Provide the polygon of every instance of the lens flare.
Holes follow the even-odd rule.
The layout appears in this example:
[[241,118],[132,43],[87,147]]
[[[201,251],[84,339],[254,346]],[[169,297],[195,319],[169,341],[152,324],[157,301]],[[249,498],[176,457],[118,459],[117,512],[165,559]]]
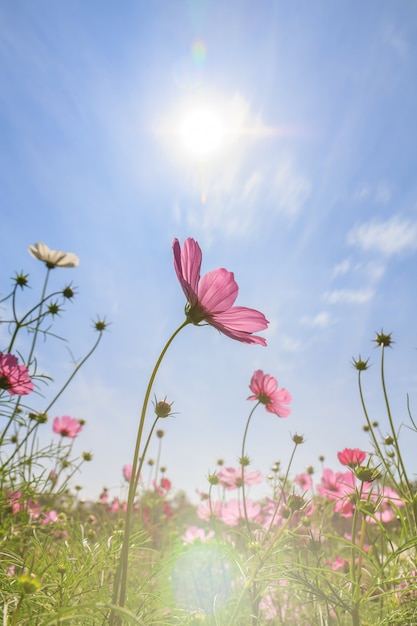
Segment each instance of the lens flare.
[[191,109],[184,115],[179,132],[183,146],[188,153],[201,158],[205,158],[216,152],[222,146],[225,136],[225,129],[221,119],[214,111],[205,108]]

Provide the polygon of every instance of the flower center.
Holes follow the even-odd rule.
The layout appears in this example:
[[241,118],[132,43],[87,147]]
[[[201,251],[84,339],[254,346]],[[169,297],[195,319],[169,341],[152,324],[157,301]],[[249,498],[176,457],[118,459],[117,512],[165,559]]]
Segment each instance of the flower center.
[[187,318],[194,324],[198,324],[207,318],[210,315],[198,301],[197,304],[193,306],[188,305],[186,308],[186,314]]
[[270,397],[266,394],[261,392],[260,394],[259,392],[258,398],[259,402],[265,405],[272,403]]
[[0,376],[0,388],[3,389],[10,389],[12,386],[9,380],[6,376]]

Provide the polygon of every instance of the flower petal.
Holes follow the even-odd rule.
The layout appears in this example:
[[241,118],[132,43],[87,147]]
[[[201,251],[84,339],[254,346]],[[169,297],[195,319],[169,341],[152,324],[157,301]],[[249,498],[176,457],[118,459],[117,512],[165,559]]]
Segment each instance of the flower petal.
[[52,250],[48,246],[42,242],[38,242],[33,246],[28,246],[28,250],[31,255],[39,260],[40,260],[53,267],[57,266],[60,267],[75,267],[79,265],[79,259],[75,254]]
[[174,239],[173,243],[174,261],[174,266],[177,276],[187,300],[191,305],[195,305],[198,300],[198,288],[200,277],[200,271],[202,259],[202,252],[197,242],[191,238],[187,238],[184,243],[181,249],[178,239]]
[[262,313],[256,310],[245,307],[232,307],[228,310],[210,317],[207,321],[221,332],[231,338],[245,343],[258,344],[266,346],[266,342],[264,338],[251,334],[267,328],[269,322]]
[[199,301],[206,311],[211,315],[224,312],[231,308],[237,297],[239,289],[237,284],[234,279],[234,274],[222,268],[207,272],[202,278],[199,285],[198,294]]

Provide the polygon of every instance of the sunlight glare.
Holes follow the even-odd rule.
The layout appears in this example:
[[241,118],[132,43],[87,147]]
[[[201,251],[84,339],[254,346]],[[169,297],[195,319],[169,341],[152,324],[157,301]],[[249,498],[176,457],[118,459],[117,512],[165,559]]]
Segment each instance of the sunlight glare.
[[225,137],[225,128],[220,116],[216,114],[213,110],[203,108],[197,109],[191,109],[184,115],[179,131],[182,144],[185,150],[189,153],[200,158],[205,158],[210,156],[217,152],[222,147]]

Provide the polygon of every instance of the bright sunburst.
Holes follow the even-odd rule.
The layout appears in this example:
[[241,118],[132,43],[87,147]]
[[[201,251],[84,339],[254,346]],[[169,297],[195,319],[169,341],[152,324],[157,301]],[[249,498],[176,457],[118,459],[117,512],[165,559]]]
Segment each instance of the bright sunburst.
[[224,142],[226,131],[224,124],[219,114],[213,110],[208,108],[199,108],[195,107],[185,111],[182,117],[179,128],[179,134],[181,142],[185,150],[190,154],[203,159],[215,154],[222,146]]

